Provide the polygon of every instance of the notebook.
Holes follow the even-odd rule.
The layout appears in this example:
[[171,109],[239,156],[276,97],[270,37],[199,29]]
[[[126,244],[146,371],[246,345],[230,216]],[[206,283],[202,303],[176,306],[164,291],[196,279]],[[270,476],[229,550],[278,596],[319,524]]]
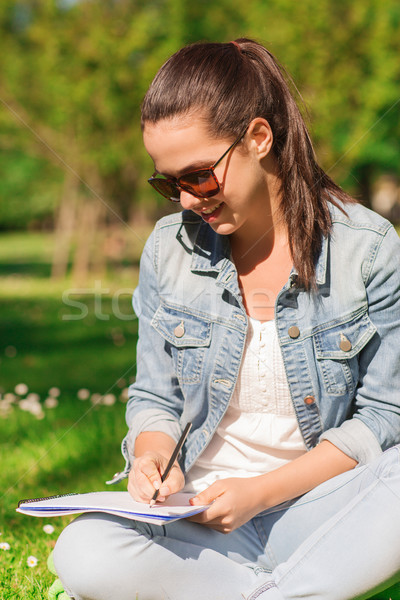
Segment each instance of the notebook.
[[24,500],[20,500],[16,511],[23,514],[39,517],[47,517],[67,515],[79,513],[96,512],[107,513],[126,518],[160,525],[197,514],[205,510],[209,505],[194,506],[190,505],[189,500],[194,494],[183,492],[171,495],[164,503],[156,503],[152,508],[147,504],[134,501],[129,492],[119,491],[100,491],[96,492],[77,494],[71,494]]

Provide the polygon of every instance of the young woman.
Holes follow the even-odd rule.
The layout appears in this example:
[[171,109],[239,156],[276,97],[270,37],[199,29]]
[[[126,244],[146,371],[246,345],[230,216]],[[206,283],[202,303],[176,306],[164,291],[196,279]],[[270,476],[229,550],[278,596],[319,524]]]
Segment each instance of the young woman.
[[[162,196],[181,203],[183,211],[160,220],[144,249],[134,306],[139,319],[138,369],[127,410],[129,432],[123,443],[131,496],[147,504],[158,488],[160,501],[184,488],[194,493],[193,504],[212,504],[204,513],[162,527],[99,514],[79,517],[62,533],[55,550],[55,565],[68,593],[77,600],[276,600],[301,598],[334,599],[366,598],[400,578],[400,378],[400,241],[391,224],[355,202],[329,178],[317,164],[307,130],[277,61],[263,46],[244,38],[234,42],[198,44],[183,48],[165,63],[149,88],[142,107],[143,141],[156,169],[149,182]],[[162,484],[160,476],[187,421],[194,423],[181,457]]]

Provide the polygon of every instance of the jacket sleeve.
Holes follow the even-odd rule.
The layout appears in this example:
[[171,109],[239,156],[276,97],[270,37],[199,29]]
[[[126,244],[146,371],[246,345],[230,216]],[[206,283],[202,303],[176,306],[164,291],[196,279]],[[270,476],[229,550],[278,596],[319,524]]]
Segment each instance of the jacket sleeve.
[[354,415],[339,427],[327,430],[320,438],[330,441],[361,464],[365,464],[380,454],[384,450],[400,442],[400,240],[393,227],[389,227],[382,239],[374,255],[369,257],[366,267],[366,288],[369,316],[378,331],[360,353],[359,364],[359,379],[354,402]]
[[137,435],[143,431],[161,431],[168,434],[177,441],[181,432],[179,421],[183,408],[183,397],[178,383],[170,354],[164,340],[151,325],[152,319],[160,303],[157,276],[157,270],[158,266],[156,252],[157,247],[156,240],[157,230],[154,230],[147,242],[141,257],[140,266],[139,284],[134,293],[133,300],[133,306],[139,321],[139,333],[137,349],[137,373],[135,383],[130,386],[129,393],[129,399],[126,410],[126,420],[129,430],[127,438],[129,453],[133,457],[132,448]]

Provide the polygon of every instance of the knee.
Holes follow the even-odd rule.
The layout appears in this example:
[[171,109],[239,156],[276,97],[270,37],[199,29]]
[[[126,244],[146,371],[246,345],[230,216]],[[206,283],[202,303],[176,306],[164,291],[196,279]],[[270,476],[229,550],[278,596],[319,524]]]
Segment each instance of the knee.
[[140,524],[107,514],[92,513],[82,515],[67,526],[61,534],[54,549],[54,565],[67,593],[76,600],[109,600],[115,597],[119,600],[132,599],[132,588],[138,585],[146,574],[146,562],[143,551],[151,532],[146,530],[147,524]]
[[61,580],[68,595],[78,600],[88,597],[93,588],[93,583],[97,580],[98,573],[95,572],[100,562],[96,555],[96,546],[92,543],[91,532],[91,523],[85,518],[78,518],[65,528],[58,539],[53,553],[54,565],[58,575]]
[[108,598],[106,588],[112,583],[115,558],[112,547],[106,542],[110,535],[110,529],[115,529],[117,523],[113,523],[106,517],[94,513],[80,516],[67,526],[60,535],[54,550],[54,566],[67,594],[76,600]]

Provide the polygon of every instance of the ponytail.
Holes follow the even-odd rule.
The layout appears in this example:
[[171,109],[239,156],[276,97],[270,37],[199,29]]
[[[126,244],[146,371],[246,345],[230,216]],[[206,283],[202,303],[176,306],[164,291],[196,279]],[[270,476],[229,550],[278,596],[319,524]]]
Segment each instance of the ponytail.
[[354,202],[317,164],[311,140],[303,118],[289,88],[293,83],[274,57],[266,48],[252,40],[242,38],[229,43],[199,43],[184,47],[171,57],[160,69],[147,92],[142,105],[142,128],[146,122],[155,122],[200,110],[207,119],[206,123],[211,136],[235,139],[255,117],[263,117],[270,123],[274,139],[272,150],[277,161],[281,183],[281,215],[287,226],[290,249],[299,281],[307,290],[315,285],[315,263],[320,253],[323,237],[328,235],[331,227],[329,202],[341,208],[340,203]]

